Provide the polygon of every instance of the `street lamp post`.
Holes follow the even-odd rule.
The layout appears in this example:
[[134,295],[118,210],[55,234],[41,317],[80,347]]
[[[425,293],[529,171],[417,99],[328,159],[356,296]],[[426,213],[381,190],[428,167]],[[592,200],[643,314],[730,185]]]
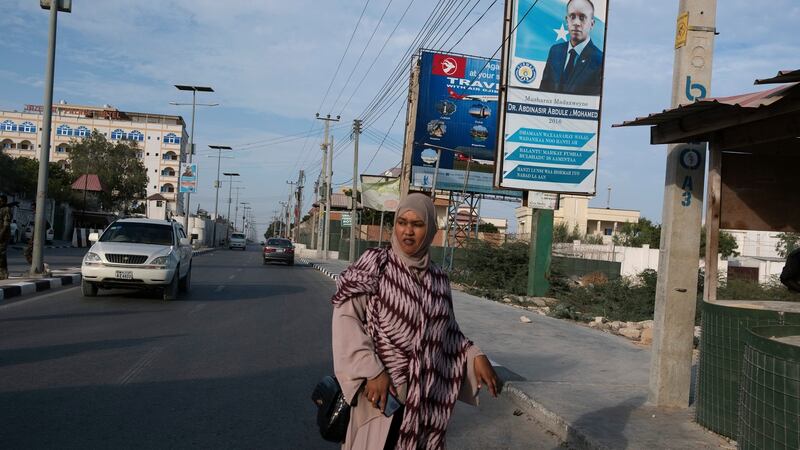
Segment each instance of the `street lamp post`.
[[233,177],[238,177],[241,175],[238,173],[227,172],[222,174],[229,177],[229,192],[228,205],[228,209],[226,217],[226,243],[229,242],[230,236],[230,217],[232,197],[232,193]]
[[[213,88],[204,86],[174,85],[178,90],[187,91],[192,91],[192,111],[191,126],[189,140],[189,146],[188,163],[192,163],[192,156],[194,153],[194,133],[196,101],[196,92],[214,92]],[[189,206],[191,192],[186,192],[184,200],[184,228],[188,234],[189,233],[188,222],[190,207]],[[213,104],[199,104],[202,106],[215,106],[219,105],[215,103]],[[182,103],[170,102],[173,105],[186,105]],[[181,158],[181,162],[184,162],[184,156],[182,153]],[[179,183],[179,193],[180,191],[180,181]]]
[[216,235],[216,226],[218,218],[218,202],[220,182],[219,178],[220,174],[220,166],[221,156],[222,150],[232,150],[232,147],[228,146],[213,145],[209,145],[209,148],[213,149],[218,151],[218,156],[217,175],[215,183],[215,200],[214,219],[212,241],[212,247],[216,247],[218,243]]
[[[249,206],[250,202],[238,202],[237,206],[237,211],[235,214],[235,218],[234,227],[236,227],[236,223],[238,219],[238,205],[242,205],[243,212],[243,216],[242,229],[244,233],[245,221],[246,213],[247,209]],[[238,201],[238,197],[237,200]]]
[[[40,0],[41,8],[50,10],[49,21],[49,30],[48,53],[46,61],[45,80],[45,89],[43,103],[43,116],[42,143],[39,155],[39,162],[36,199],[37,207],[35,211],[32,260],[30,270],[30,276],[39,277],[44,273],[43,253],[46,236],[45,219],[48,179],[49,157],[51,142],[52,111],[57,27],[57,15],[59,11],[71,13],[71,0]],[[56,7],[52,7],[54,2]]]

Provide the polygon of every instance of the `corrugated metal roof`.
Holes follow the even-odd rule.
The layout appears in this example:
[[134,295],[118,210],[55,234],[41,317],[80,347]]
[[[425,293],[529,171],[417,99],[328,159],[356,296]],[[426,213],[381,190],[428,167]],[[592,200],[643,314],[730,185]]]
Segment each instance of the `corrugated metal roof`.
[[793,83],[788,85],[776,87],[768,90],[726,97],[711,98],[700,100],[690,104],[664,110],[660,113],[655,113],[618,124],[611,125],[613,127],[653,125],[657,125],[679,119],[688,115],[728,109],[734,110],[741,109],[756,109],[770,106],[781,100],[797,89],[799,83]]
[[94,192],[100,192],[104,190],[98,176],[94,174],[83,174],[72,184],[71,188],[74,190],[84,190]]
[[167,200],[164,196],[159,193],[156,193],[146,198],[149,201],[167,201]]
[[771,78],[763,79],[757,79],[754,84],[758,85],[763,84],[787,83],[800,81],[800,70],[780,70],[777,75]]

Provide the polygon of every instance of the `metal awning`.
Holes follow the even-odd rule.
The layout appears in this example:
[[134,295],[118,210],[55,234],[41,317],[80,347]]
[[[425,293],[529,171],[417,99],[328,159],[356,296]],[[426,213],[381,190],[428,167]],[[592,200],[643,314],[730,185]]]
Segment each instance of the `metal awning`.
[[800,81],[800,70],[783,70],[779,71],[777,75],[771,78],[763,79],[757,79],[754,84],[758,85],[763,84],[770,84],[783,83],[796,82]]
[[105,191],[100,181],[98,176],[94,174],[83,174],[71,185],[71,189],[76,190],[95,192]]

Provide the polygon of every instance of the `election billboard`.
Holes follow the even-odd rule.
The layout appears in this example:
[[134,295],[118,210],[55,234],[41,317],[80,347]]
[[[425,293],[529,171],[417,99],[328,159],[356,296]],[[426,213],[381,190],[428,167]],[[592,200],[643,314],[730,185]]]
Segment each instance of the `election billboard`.
[[457,54],[422,51],[420,55],[419,90],[412,155],[411,186],[429,190],[436,179],[436,189],[460,191],[466,187],[466,192],[505,196],[520,197],[519,192],[494,189],[494,159],[496,154],[498,81],[500,76],[499,61]]
[[595,195],[596,187],[607,12],[607,0],[508,0],[506,7],[506,16],[510,24],[505,31],[506,37],[503,55],[502,95],[499,115],[498,152],[495,185],[502,188],[586,195]]
[[197,169],[197,164],[191,163],[182,163],[180,172],[179,191],[181,193],[197,193],[198,172]]

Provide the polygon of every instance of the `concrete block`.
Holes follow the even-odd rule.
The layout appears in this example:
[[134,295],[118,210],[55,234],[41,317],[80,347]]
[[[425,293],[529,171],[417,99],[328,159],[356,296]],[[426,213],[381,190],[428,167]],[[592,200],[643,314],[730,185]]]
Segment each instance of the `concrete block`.
[[641,333],[640,340],[641,343],[646,345],[650,345],[652,344],[653,336],[653,328],[651,327],[652,328],[647,328],[643,329]]

